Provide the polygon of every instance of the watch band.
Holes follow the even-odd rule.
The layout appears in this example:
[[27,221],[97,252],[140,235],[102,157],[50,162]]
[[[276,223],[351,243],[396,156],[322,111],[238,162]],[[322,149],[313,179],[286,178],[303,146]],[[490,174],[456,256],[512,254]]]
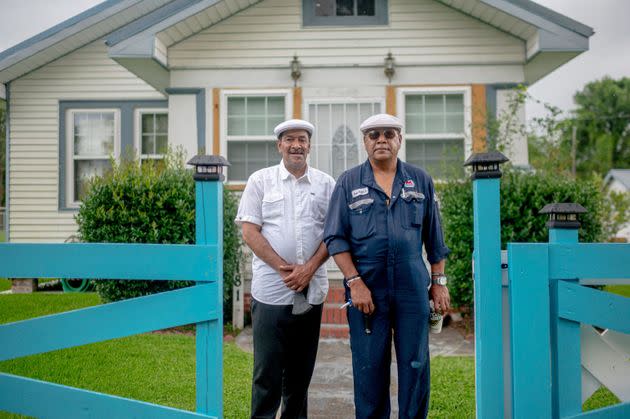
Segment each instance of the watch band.
[[445,275],[441,275],[439,276],[433,276],[431,280],[431,284],[434,285],[440,285],[444,286],[447,285],[448,281],[447,277]]

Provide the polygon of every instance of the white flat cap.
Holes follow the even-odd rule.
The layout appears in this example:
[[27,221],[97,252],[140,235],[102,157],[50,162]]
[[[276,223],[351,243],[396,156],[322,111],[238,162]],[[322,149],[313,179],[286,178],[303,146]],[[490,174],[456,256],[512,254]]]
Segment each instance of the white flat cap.
[[376,114],[365,119],[360,126],[360,130],[364,133],[370,129],[379,128],[391,128],[402,129],[403,125],[401,121],[397,117],[387,114]]
[[279,124],[274,128],[274,132],[275,136],[279,138],[284,132],[291,130],[304,130],[308,132],[310,137],[313,133],[314,129],[314,125],[307,121],[299,119],[292,119],[283,122]]

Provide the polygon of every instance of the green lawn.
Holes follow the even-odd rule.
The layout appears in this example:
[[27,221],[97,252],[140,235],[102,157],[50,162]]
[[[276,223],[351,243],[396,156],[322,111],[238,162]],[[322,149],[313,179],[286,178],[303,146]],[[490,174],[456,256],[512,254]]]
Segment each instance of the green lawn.
[[[11,360],[0,363],[0,371],[155,403],[190,410],[195,409],[195,337],[177,334],[143,334],[130,337]],[[0,324],[93,305],[100,303],[98,296],[92,293],[78,294],[43,294],[0,295]],[[224,348],[224,409],[226,418],[243,418],[248,416],[250,399],[251,373],[254,359],[251,355],[240,350],[233,344],[226,344]],[[21,416],[0,412],[0,418],[17,418]]]
[[[143,334],[135,336],[1,362],[0,371],[92,390],[190,410],[195,410],[195,337],[178,334]],[[469,418],[474,416],[474,359],[470,357],[436,357],[431,364],[432,388],[429,418]],[[67,294],[0,295],[0,324],[99,304],[98,295],[91,293]],[[242,351],[233,344],[225,344],[224,349],[224,412],[226,418],[247,418],[249,412],[251,379],[253,362],[252,355]],[[616,397],[606,390],[600,390],[583,406],[588,410],[618,403]],[[20,416],[0,412],[0,418],[19,418]]]
[[606,291],[630,298],[630,285],[609,285],[605,287]]

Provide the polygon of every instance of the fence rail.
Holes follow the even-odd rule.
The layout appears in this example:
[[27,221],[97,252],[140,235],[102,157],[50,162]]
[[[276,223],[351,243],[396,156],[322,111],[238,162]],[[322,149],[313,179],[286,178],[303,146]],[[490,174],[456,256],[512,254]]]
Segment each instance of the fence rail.
[[221,418],[223,414],[222,302],[223,296],[223,254],[222,237],[223,217],[222,182],[197,180],[196,185],[196,245],[180,245],[79,243],[53,244],[0,244],[0,277],[17,278],[74,278],[120,280],[196,280],[195,286],[68,312],[0,325],[0,360],[6,360],[192,323],[196,323],[196,413],[71,387],[0,373],[0,410],[33,416],[51,418],[118,417],[159,418]]

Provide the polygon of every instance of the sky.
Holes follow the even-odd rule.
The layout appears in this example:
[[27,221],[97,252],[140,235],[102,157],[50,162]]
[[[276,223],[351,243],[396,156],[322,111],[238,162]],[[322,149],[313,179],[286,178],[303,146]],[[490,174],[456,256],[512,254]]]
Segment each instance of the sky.
[[[573,95],[587,83],[608,76],[613,78],[630,77],[630,25],[627,20],[630,16],[630,0],[536,0],[541,4],[576,20],[593,28],[596,32],[590,39],[590,49],[531,86],[529,90],[530,95],[539,101],[556,106],[568,113],[574,108]],[[100,0],[16,0],[0,0],[0,52],[36,34],[101,2]],[[543,115],[544,107],[534,101],[529,101],[526,110],[528,119]]]

